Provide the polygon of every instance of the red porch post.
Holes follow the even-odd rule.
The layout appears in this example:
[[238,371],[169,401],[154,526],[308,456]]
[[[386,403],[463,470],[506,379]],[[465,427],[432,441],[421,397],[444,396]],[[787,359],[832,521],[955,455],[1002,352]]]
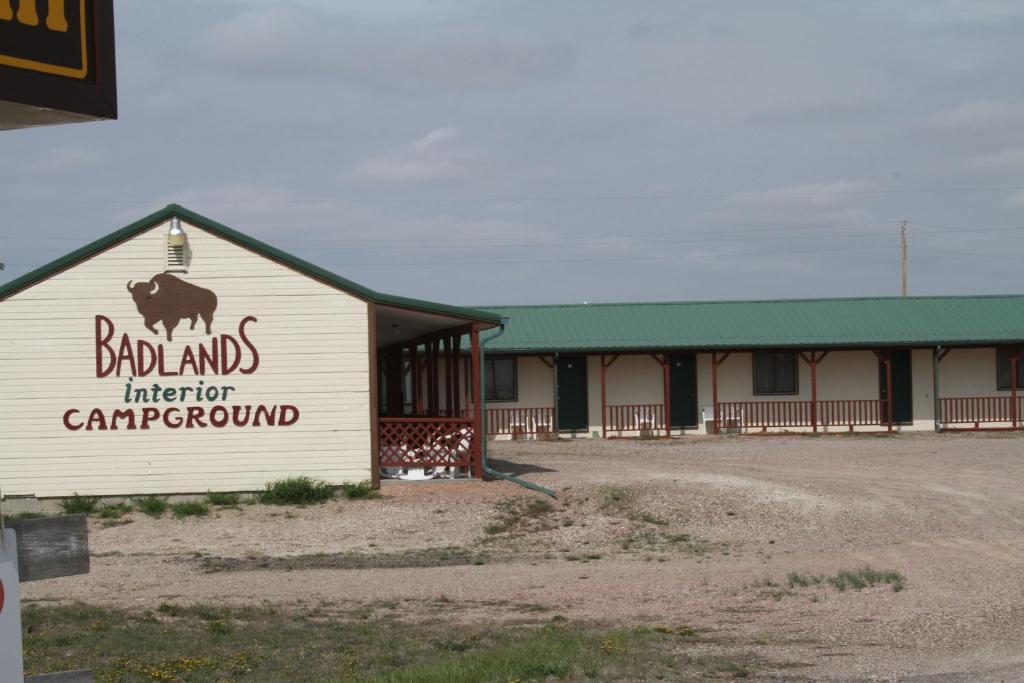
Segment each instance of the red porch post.
[[452,372],[451,337],[446,335],[442,340],[444,365],[444,384],[445,414],[449,417],[456,417],[453,412],[453,395]]
[[1019,349],[1013,349],[1010,358],[1011,382],[1011,413],[1012,425],[1015,429],[1018,425],[1018,421],[1017,382],[1017,370],[1019,359]]
[[452,365],[452,378],[453,386],[452,390],[453,402],[453,417],[460,417],[461,409],[461,383],[459,363],[460,363],[460,355],[461,335],[454,335],[453,340]]
[[812,429],[815,434],[818,430],[818,419],[817,408],[818,408],[816,375],[817,364],[828,354],[828,350],[824,352],[819,356],[816,351],[811,351],[809,357],[802,352],[798,353],[809,366],[811,374],[811,415]]
[[887,403],[887,432],[893,432],[893,402],[892,379],[891,350],[887,349],[885,352],[885,356],[884,360],[886,371]]
[[607,413],[606,386],[606,379],[607,367],[604,354],[600,355],[600,373],[601,395],[601,412],[602,438],[607,438],[606,411]]
[[671,437],[671,408],[670,385],[670,374],[668,353],[667,352],[662,355],[661,361],[663,380],[663,390],[664,414],[666,437]]
[[418,350],[420,345],[414,344],[410,346],[412,379],[411,383],[413,396],[412,400],[413,416],[419,416],[422,412],[421,385],[421,372],[419,355]]
[[483,428],[483,417],[481,407],[481,390],[479,325],[477,323],[473,323],[470,331],[471,344],[472,381],[473,429],[474,435],[472,453],[473,462],[471,470],[473,477],[483,479],[483,464],[481,460],[482,446],[482,439],[488,438]]
[[731,352],[727,352],[719,359],[717,352],[712,352],[712,387],[713,409],[714,433],[717,435],[721,433],[720,426],[719,406],[718,395],[718,369],[722,362],[727,359]]

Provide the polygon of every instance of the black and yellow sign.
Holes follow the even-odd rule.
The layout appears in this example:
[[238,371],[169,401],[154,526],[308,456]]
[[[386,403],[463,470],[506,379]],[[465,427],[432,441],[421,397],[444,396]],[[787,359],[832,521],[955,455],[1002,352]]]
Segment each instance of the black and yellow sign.
[[90,75],[91,47],[90,43],[91,31],[85,0],[0,0],[0,65],[78,79],[87,79]]
[[99,118],[116,118],[116,104],[112,0],[0,0],[0,129]]

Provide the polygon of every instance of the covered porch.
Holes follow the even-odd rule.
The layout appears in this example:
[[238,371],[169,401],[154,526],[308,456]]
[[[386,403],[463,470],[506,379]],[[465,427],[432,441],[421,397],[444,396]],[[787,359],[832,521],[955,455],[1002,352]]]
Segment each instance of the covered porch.
[[483,429],[480,375],[480,331],[497,326],[496,322],[388,306],[375,306],[372,323],[376,396],[372,397],[376,427],[374,434],[375,471],[379,477],[411,479],[482,477],[481,440]]
[[[836,432],[887,431],[913,427],[913,396],[915,380],[911,375],[911,349],[746,349],[716,351],[684,349],[648,351],[626,350],[587,355],[567,353],[519,355],[520,396],[512,405],[488,403],[487,422],[489,437],[533,438],[553,432],[574,436],[664,438],[688,434],[765,433],[780,431]],[[761,368],[757,360],[763,356],[790,364],[773,370]],[[587,367],[580,375],[571,370],[574,361]],[[779,386],[758,386],[775,380]]]
[[[946,431],[1017,430],[1022,428],[1022,416],[1024,412],[1024,396],[1020,395],[1020,388],[1024,381],[1024,350],[1018,346],[1007,345],[990,347],[936,347],[934,369],[937,419],[936,429]],[[988,381],[979,383],[974,377],[984,376]]]

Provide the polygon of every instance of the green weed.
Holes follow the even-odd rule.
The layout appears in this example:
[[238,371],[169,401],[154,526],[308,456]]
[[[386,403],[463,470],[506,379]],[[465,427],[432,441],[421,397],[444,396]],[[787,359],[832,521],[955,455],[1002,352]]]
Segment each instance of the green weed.
[[304,505],[325,502],[333,497],[333,487],[321,480],[311,478],[307,476],[298,476],[274,481],[267,484],[265,490],[259,496],[260,502],[265,504],[282,505]]
[[91,514],[95,512],[99,503],[100,498],[97,496],[81,496],[76,493],[71,497],[63,499],[59,504],[62,513],[67,515],[74,514]]
[[153,518],[159,518],[165,513],[169,505],[166,499],[155,496],[147,496],[134,499],[132,499],[137,510]]
[[192,516],[199,517],[208,515],[210,510],[207,503],[200,501],[190,501],[172,504],[170,507],[172,513],[175,518],[183,518]]

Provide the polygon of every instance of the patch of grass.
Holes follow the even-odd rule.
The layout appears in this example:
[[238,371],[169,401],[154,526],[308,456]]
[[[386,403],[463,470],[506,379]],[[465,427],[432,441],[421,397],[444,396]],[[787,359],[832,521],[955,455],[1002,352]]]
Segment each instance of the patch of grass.
[[[876,570],[866,565],[855,569],[842,570],[831,576],[827,575],[802,574],[795,572],[790,572],[786,578],[786,584],[790,589],[823,586],[831,586],[841,592],[851,589],[856,590],[882,585],[889,585],[895,593],[905,589],[906,579],[900,572],[893,570]],[[752,587],[779,586],[768,577],[763,580],[771,583],[760,585],[756,581]]]
[[44,513],[40,512],[28,511],[24,511],[12,515],[6,516],[10,519],[17,520],[24,520],[31,519],[44,518],[49,516]]
[[237,506],[240,501],[240,496],[238,493],[224,492],[214,492],[210,491],[207,495],[206,499],[209,505],[218,506]]
[[596,680],[618,683],[639,680],[692,680],[715,677],[746,677],[756,670],[757,659],[687,654],[688,642],[647,629],[610,629],[568,622],[556,615],[543,625],[472,624],[365,617],[362,610],[311,608],[306,611],[265,606],[237,608],[196,604],[183,606],[164,604],[155,612],[106,609],[83,605],[27,604],[22,613],[26,670],[29,674],[80,668],[94,670],[97,681],[132,683],[159,681],[282,683],[302,681],[368,681],[376,683],[469,683],[558,680]]
[[486,534],[493,535],[514,531],[538,531],[549,528],[553,528],[544,518],[555,510],[551,503],[545,499],[531,496],[524,496],[502,501],[497,504],[498,518],[483,528]]
[[66,515],[75,514],[91,514],[95,512],[99,503],[100,498],[97,496],[81,496],[76,493],[71,497],[63,499],[59,504],[62,513]]
[[169,505],[166,499],[155,496],[146,496],[133,499],[133,502],[137,510],[153,518],[159,518],[165,513]]
[[283,505],[305,505],[324,502],[332,498],[334,493],[333,487],[321,480],[303,476],[298,476],[274,481],[267,484],[266,489],[259,496],[260,502],[264,504]]
[[894,570],[875,570],[866,565],[863,567],[852,570],[842,570],[827,580],[839,591],[844,591],[848,588],[860,590],[866,587],[873,587],[877,585],[890,585],[895,593],[905,589],[905,576]]
[[119,519],[123,516],[131,511],[131,507],[124,503],[117,503],[105,505],[99,510],[99,517],[103,519]]
[[373,486],[372,482],[367,480],[357,483],[345,483],[340,486],[340,490],[345,497],[351,499],[366,499],[379,498],[381,493]]
[[787,584],[789,588],[803,588],[820,585],[825,582],[825,577],[818,575],[803,575],[796,572],[790,572],[787,576]]
[[210,510],[207,502],[197,501],[191,501],[172,504],[170,508],[174,517],[179,519],[192,516],[199,517],[208,515]]
[[756,588],[775,588],[780,587],[780,584],[775,581],[769,576],[767,575],[763,577],[756,580],[751,583],[751,587]]
[[671,551],[688,553],[694,555],[704,555],[710,552],[717,551],[727,555],[727,544],[697,539],[686,533],[669,533],[665,531],[657,531],[647,528],[637,528],[619,544],[624,551]]
[[607,485],[601,487],[600,491],[601,497],[600,508],[603,512],[616,515],[628,517],[634,516],[634,505],[636,501],[636,492],[632,489],[628,487],[619,485]]

